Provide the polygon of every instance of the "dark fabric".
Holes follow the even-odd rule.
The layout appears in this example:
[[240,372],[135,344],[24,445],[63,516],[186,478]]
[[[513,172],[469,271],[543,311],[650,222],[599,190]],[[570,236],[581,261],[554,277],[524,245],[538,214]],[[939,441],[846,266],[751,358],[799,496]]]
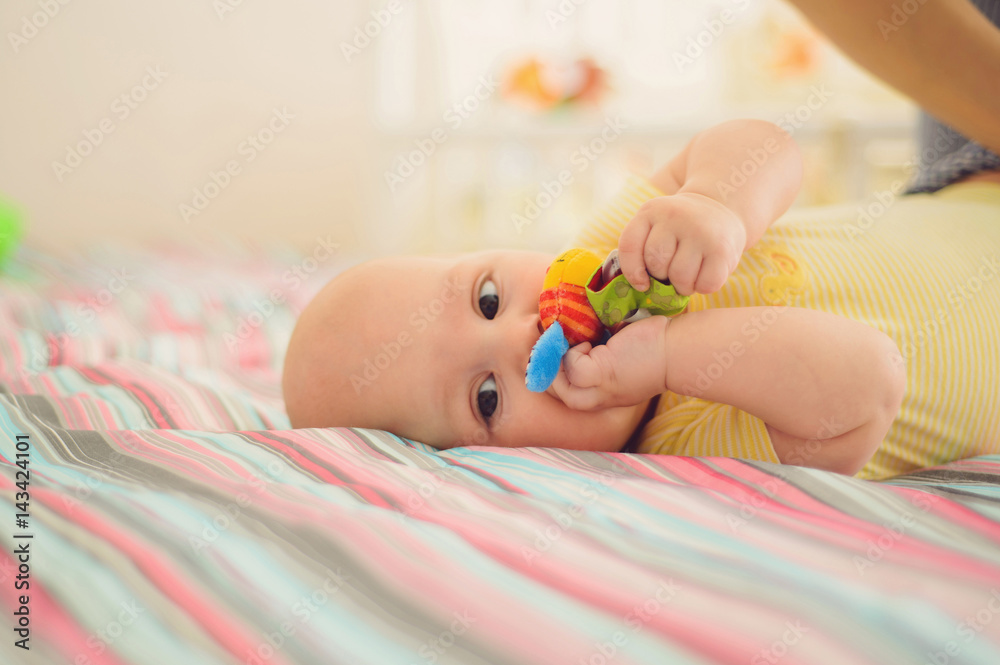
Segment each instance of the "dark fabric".
[[[926,112],[921,112],[918,128],[918,140],[917,171],[904,193],[909,194],[937,191],[963,177],[982,171],[1000,169],[1000,156],[964,136]],[[1000,27],[1000,0],[972,0],[974,5],[995,25]],[[984,88],[994,88],[1000,85],[1000,81],[983,81]]]

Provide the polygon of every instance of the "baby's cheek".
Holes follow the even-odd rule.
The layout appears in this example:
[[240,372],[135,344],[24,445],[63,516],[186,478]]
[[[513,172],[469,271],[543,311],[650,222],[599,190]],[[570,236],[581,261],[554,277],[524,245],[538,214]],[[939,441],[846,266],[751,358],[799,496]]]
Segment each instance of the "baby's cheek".
[[586,412],[574,411],[564,406],[569,424],[567,428],[567,447],[596,451],[613,452],[620,450],[630,435],[630,420],[626,411],[618,408],[604,408]]

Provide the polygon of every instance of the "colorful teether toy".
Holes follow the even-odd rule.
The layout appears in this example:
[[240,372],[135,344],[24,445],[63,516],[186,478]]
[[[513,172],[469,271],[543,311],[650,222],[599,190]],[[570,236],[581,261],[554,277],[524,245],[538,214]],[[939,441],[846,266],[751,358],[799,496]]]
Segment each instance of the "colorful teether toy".
[[678,295],[672,286],[650,278],[650,288],[644,292],[634,289],[621,272],[616,249],[603,261],[592,251],[572,248],[556,258],[547,270],[539,300],[541,320],[544,332],[531,351],[526,379],[528,389],[540,393],[549,387],[557,375],[562,358],[571,346],[587,341],[596,344],[607,340],[612,328],[620,323],[628,323],[656,314],[670,316],[682,313],[690,297]]

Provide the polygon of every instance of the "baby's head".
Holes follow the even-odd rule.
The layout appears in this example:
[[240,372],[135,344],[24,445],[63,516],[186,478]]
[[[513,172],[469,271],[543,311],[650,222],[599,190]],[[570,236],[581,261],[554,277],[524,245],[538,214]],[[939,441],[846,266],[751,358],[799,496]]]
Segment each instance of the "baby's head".
[[641,421],[646,404],[586,412],[569,409],[552,392],[532,393],[525,386],[525,373],[531,348],[542,333],[538,305],[544,274],[554,257],[543,253],[500,250],[443,257],[402,257],[372,260],[341,273],[322,289],[303,312],[292,335],[285,360],[283,387],[286,408],[293,427],[364,427],[386,430],[442,449],[466,445],[516,447],[537,446],[589,450],[618,451]]

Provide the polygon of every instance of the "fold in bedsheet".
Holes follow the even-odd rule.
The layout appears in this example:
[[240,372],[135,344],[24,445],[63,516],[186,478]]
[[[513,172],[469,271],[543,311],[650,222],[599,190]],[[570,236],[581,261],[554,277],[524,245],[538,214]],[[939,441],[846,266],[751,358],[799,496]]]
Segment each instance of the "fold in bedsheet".
[[154,428],[218,430],[288,428],[280,393],[280,363],[297,313],[345,262],[336,255],[321,261],[287,251],[264,252],[239,246],[197,250],[190,248],[159,249],[96,248],[83,257],[60,260],[25,247],[0,273],[0,397],[29,411],[39,420],[74,429],[145,429]]
[[[723,459],[648,457],[528,449],[431,451],[376,431],[326,430],[216,433],[162,430],[89,432],[36,428],[14,410],[5,410],[3,458],[13,460],[11,438],[27,432],[31,442],[32,623],[31,662],[506,663],[684,663],[721,662],[890,663],[923,662],[957,644],[951,663],[997,663],[1000,592],[1000,501],[974,483],[952,478],[946,492],[870,483],[816,471]],[[16,605],[9,576],[15,569],[9,526],[1,566],[9,577],[0,587],[8,618]],[[4,473],[0,523],[14,525],[12,468]],[[979,458],[975,473],[1000,481],[1000,458]],[[960,502],[950,494],[958,485],[966,494]]]
[[[724,459],[589,453],[557,450],[470,448],[442,452],[371,429],[288,430],[277,386],[281,351],[298,307],[326,280],[319,275],[294,289],[281,278],[302,257],[115,250],[63,262],[25,249],[2,281],[0,300],[0,596],[7,619],[0,660],[15,663],[320,663],[371,664],[894,663],[1000,663],[1000,456],[974,458],[877,484],[808,469]],[[16,548],[29,543],[30,652],[15,648],[14,613],[20,606]],[[275,289],[285,298],[234,346],[226,341]],[[17,506],[17,460],[30,470],[28,505]],[[129,286],[109,299],[110,269],[125,270]],[[18,458],[17,436],[26,437],[28,458]]]

